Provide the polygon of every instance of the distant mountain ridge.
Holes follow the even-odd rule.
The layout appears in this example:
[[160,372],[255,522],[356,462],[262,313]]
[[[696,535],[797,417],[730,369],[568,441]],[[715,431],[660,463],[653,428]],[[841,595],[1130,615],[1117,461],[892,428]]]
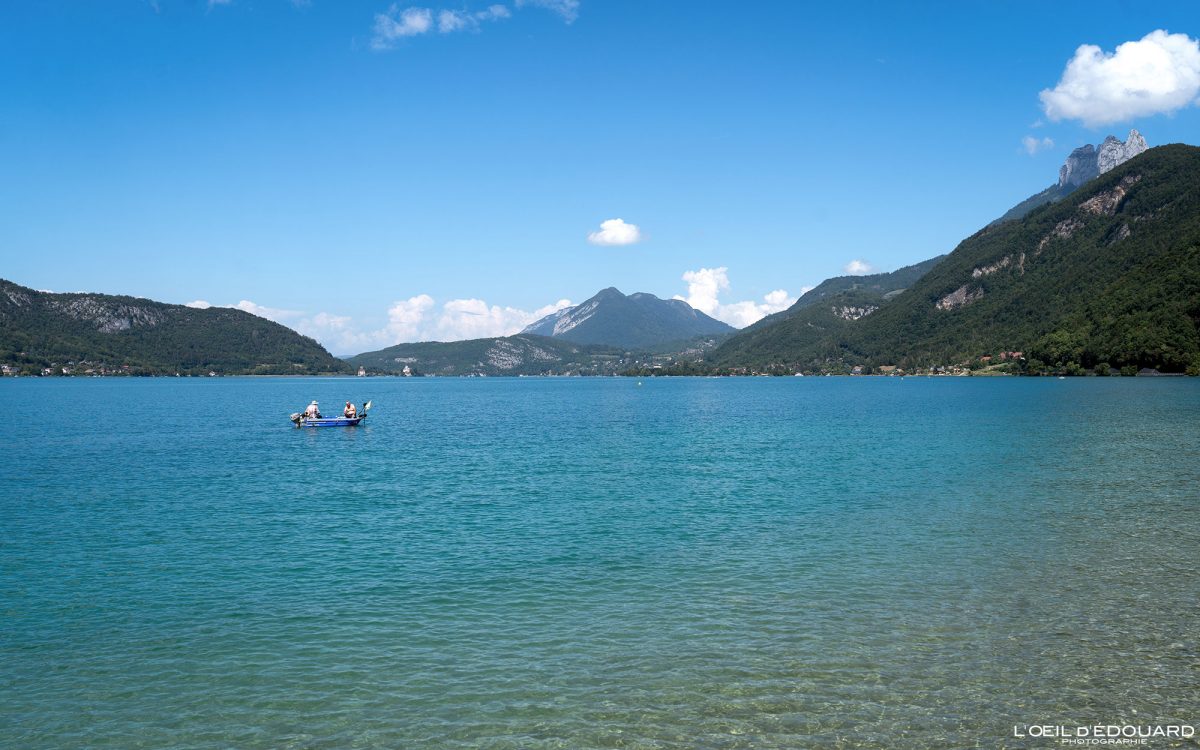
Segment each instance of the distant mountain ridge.
[[557,311],[526,327],[521,333],[557,338],[580,344],[606,345],[632,350],[641,350],[706,335],[733,333],[734,328],[693,308],[686,301],[674,299],[665,300],[648,293],[624,294],[614,287],[608,287],[581,304]]
[[407,366],[410,374],[454,376],[473,375],[488,375],[615,374],[626,366],[622,350],[612,347],[576,344],[568,341],[530,334],[518,334],[513,336],[449,342],[422,342],[398,344],[378,351],[359,354],[347,359],[353,367],[361,366],[372,372],[402,373]]
[[849,275],[833,277],[827,279],[805,293],[789,309],[767,316],[742,330],[746,331],[765,327],[785,318],[790,317],[811,306],[826,301],[845,292],[858,292],[884,300],[890,299],[912,285],[946,256],[939,256],[889,272],[861,275]]
[[0,363],[16,365],[20,369],[55,367],[58,374],[69,362],[89,364],[78,369],[129,371],[141,374],[207,374],[308,374],[348,372],[348,367],[313,340],[279,324],[233,308],[198,309],[133,297],[88,293],[54,293],[38,291],[0,279]]
[[762,353],[772,353],[782,347],[801,346],[810,338],[830,334],[846,327],[851,323],[874,313],[918,281],[946,257],[942,255],[891,272],[857,276],[841,276],[828,279],[807,292],[790,308],[766,317],[729,338],[711,353],[710,358],[721,365],[737,366],[744,361],[756,364],[763,360]]

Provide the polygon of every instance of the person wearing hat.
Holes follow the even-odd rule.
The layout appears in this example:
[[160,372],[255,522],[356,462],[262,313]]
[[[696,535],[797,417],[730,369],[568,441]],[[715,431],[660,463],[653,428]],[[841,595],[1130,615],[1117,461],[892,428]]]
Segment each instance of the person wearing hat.
[[318,406],[318,403],[315,399],[307,408],[304,414],[306,418],[321,418]]
[[357,415],[355,406],[348,400],[345,405],[344,412],[344,417],[354,419]]

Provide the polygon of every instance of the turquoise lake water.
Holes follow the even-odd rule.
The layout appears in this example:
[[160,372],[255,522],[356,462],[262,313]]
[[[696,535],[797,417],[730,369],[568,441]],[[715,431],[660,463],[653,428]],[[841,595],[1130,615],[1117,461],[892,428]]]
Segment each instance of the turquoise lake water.
[[[7,748],[563,748],[1050,747],[1013,737],[1013,724],[1200,723],[1200,379],[923,379],[905,378],[597,379],[229,379],[7,379],[1,381],[0,540],[0,746]],[[376,404],[365,427],[297,431],[286,418],[315,397],[329,414],[347,399]]]

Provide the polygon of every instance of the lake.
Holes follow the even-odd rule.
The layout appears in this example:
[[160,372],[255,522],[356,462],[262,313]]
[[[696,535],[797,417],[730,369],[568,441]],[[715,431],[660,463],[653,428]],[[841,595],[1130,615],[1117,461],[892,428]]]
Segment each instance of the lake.
[[[1196,724],[1200,677],[1200,379],[809,378],[739,379],[443,379],[423,378],[3,379],[3,457],[0,463],[0,746],[7,748],[561,748],[1050,747],[1056,740],[1015,737],[1014,725]],[[295,430],[287,416],[314,399],[331,414],[346,400],[375,402],[362,427]]]

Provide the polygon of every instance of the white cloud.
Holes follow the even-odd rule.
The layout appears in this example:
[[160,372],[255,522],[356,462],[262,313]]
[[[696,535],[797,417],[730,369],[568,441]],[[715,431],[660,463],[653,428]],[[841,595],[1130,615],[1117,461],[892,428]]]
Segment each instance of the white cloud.
[[431,314],[436,301],[428,295],[422,294],[405,301],[397,302],[389,309],[389,324],[385,330],[376,333],[375,338],[384,346],[405,342],[434,340],[449,341],[512,335],[548,314],[572,305],[570,299],[562,299],[532,311],[507,306],[489,305],[483,300],[472,298],[448,300],[437,314]]
[[187,307],[197,309],[207,309],[213,306],[210,303],[204,300],[195,300],[184,304]]
[[792,297],[783,289],[775,290],[765,295],[762,303],[750,300],[725,304],[720,301],[720,296],[730,288],[727,266],[686,271],[681,277],[688,285],[688,296],[675,295],[675,299],[683,300],[696,309],[737,328],[745,327],[770,314],[784,310],[796,302],[796,298]]
[[1077,119],[1089,126],[1098,126],[1144,116],[1172,112],[1196,103],[1200,90],[1200,43],[1184,34],[1170,34],[1164,30],[1155,30],[1139,40],[1122,43],[1111,54],[1094,45],[1081,45],[1067,65],[1056,88],[1043,90],[1039,95],[1046,115],[1052,120]]
[[622,246],[636,243],[644,239],[638,225],[627,223],[620,218],[606,220],[601,222],[599,231],[589,233],[587,238],[589,243],[602,246]]
[[843,270],[846,274],[853,275],[863,275],[873,273],[874,267],[869,263],[860,259],[854,259],[845,265]]
[[1040,139],[1033,136],[1028,135],[1022,138],[1022,145],[1027,154],[1031,156],[1036,154],[1040,151],[1054,147],[1054,141],[1048,137],[1044,137]]
[[374,33],[371,44],[372,48],[379,50],[391,48],[398,39],[424,34],[430,31],[433,25],[433,14],[429,8],[411,7],[401,9],[394,3],[386,12],[375,15]]
[[[545,316],[572,305],[570,299],[562,299],[531,311],[507,306],[491,305],[480,299],[452,299],[438,309],[435,299],[427,294],[420,294],[409,298],[393,302],[387,311],[387,321],[382,328],[356,325],[353,317],[326,312],[311,314],[301,311],[268,307],[248,300],[225,306],[242,310],[284,325],[319,342],[335,354],[346,355],[382,348],[400,343],[418,341],[448,341],[512,335]],[[195,300],[187,305],[194,308],[212,307],[206,300]]]
[[457,340],[509,335],[518,332],[534,320],[533,314],[514,308],[495,305],[490,306],[483,300],[471,298],[450,300],[443,305],[442,312],[436,324],[437,336],[438,340]]
[[477,31],[481,22],[498,20],[510,17],[511,13],[505,5],[492,5],[482,11],[472,12],[453,10],[443,10],[438,13],[438,32],[443,33],[450,33],[458,31]]
[[[378,337],[357,331],[352,325],[352,319],[348,316],[341,316],[321,311],[311,316],[302,311],[274,308],[261,305],[249,300],[241,300],[237,304],[224,306],[238,309],[268,319],[286,326],[297,332],[316,340],[336,354],[356,353],[369,348]],[[187,305],[190,307],[212,307],[205,300],[198,300]]]
[[552,11],[562,17],[565,23],[570,24],[577,18],[580,4],[580,0],[516,0],[516,7],[521,8],[526,6],[539,7]]
[[303,312],[298,311],[274,308],[259,305],[252,301],[246,300],[242,300],[235,304],[227,306],[245,311],[254,315],[282,323],[285,321],[297,318],[303,316]]
[[434,299],[426,294],[421,294],[408,299],[394,302],[388,311],[388,323],[385,332],[390,343],[415,340],[422,327],[427,311],[433,307],[435,303]]
[[465,31],[478,31],[482,23],[501,20],[511,17],[511,10],[504,4],[492,4],[479,11],[444,9],[434,12],[431,8],[414,6],[402,8],[394,3],[387,11],[376,15],[371,47],[376,50],[385,50],[393,48],[399,39],[423,35],[435,30],[441,34],[446,34]]
[[790,306],[794,301],[789,302],[788,294],[785,290],[779,289],[764,295],[764,300],[766,304],[773,307],[785,306]]

